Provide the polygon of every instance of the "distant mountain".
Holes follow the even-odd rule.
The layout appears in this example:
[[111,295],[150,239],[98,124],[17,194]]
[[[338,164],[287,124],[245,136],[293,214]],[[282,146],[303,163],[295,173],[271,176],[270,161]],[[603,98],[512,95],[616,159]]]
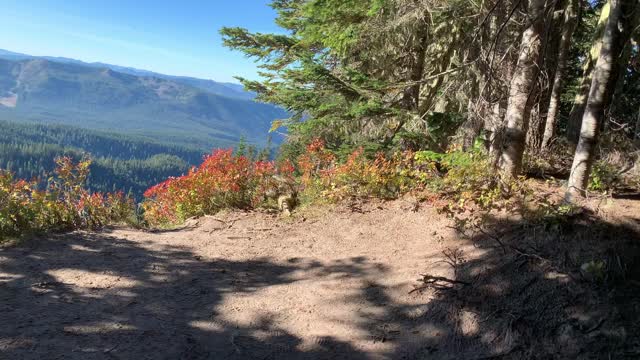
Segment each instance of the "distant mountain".
[[60,63],[67,63],[97,68],[106,68],[123,73],[137,76],[150,77],[154,77],[171,80],[222,96],[244,99],[254,99],[255,93],[245,91],[242,85],[233,83],[217,82],[212,80],[181,76],[176,76],[163,74],[150,71],[99,62],[89,63],[74,59],[63,57],[41,56],[35,56],[13,52],[6,50],[0,49],[0,59],[10,60],[14,61],[19,60],[42,59]]
[[272,120],[288,116],[283,110],[277,107],[248,100],[249,95],[232,95],[243,93],[235,84],[228,85],[200,79],[176,77],[102,64],[88,64],[73,59],[34,57],[0,50],[0,119],[46,123],[56,123],[142,136],[166,143],[184,144],[201,148],[209,148],[236,144],[242,135],[250,142],[260,144],[265,143]]

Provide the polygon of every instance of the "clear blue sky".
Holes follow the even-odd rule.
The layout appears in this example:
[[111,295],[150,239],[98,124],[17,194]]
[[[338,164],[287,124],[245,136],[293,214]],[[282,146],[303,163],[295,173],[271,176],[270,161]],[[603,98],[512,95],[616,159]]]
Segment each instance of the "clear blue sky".
[[256,78],[256,67],[252,60],[222,47],[218,29],[223,26],[239,26],[262,32],[273,32],[278,30],[274,23],[275,13],[269,6],[270,0],[48,0],[0,0],[0,48],[32,55],[62,56],[90,62],[102,62],[154,71],[167,74],[192,76],[220,81],[235,81],[232,76],[237,75]]

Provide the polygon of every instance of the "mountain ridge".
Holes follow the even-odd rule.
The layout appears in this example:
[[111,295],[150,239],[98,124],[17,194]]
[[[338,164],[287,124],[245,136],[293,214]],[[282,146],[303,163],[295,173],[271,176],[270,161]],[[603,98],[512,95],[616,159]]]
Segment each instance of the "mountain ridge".
[[91,129],[113,131],[152,138],[164,142],[194,146],[204,149],[233,146],[243,137],[250,143],[261,145],[266,143],[271,121],[288,116],[285,111],[273,105],[254,102],[248,98],[225,96],[182,81],[173,80],[169,77],[144,76],[121,72],[107,67],[87,66],[83,63],[54,61],[43,57],[26,57],[22,54],[5,51],[0,54],[0,119],[27,122],[56,123]]
[[66,57],[46,56],[38,56],[15,52],[4,49],[0,49],[0,59],[11,60],[43,59],[55,62],[75,64],[89,67],[100,68],[107,68],[119,72],[137,76],[154,77],[165,79],[172,80],[196,87],[200,89],[224,96],[245,99],[254,99],[255,93],[244,91],[242,84],[224,82],[220,82],[210,79],[205,79],[180,75],[172,75],[126,66],[112,64],[101,62],[87,62],[80,60]]

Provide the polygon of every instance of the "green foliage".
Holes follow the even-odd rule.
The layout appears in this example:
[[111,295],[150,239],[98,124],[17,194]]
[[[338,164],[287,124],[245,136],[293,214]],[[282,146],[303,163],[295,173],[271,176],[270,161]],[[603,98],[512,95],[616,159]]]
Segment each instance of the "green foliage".
[[462,39],[473,36],[465,30],[475,26],[481,5],[457,1],[439,4],[393,0],[282,0],[271,2],[278,15],[276,21],[283,31],[271,34],[257,33],[241,28],[224,28],[220,30],[225,46],[242,52],[260,62],[262,81],[240,79],[247,89],[256,92],[258,100],[278,104],[290,111],[290,118],[276,121],[272,130],[280,126],[288,127],[291,142],[298,141],[307,144],[319,137],[332,149],[341,149],[341,159],[356,148],[367,147],[367,143],[378,143],[384,151],[429,149],[444,151],[450,138],[466,117],[462,109],[469,103],[461,90],[459,96],[452,96],[445,91],[457,92],[453,87],[443,86],[443,79],[459,71],[475,77],[474,70],[466,71],[469,54],[477,49],[469,49]]
[[617,167],[611,164],[601,160],[594,163],[590,176],[588,185],[588,189],[592,191],[608,191],[613,189],[620,181],[619,171]]
[[545,198],[531,194],[530,199],[532,205],[527,208],[522,207],[518,209],[525,220],[531,225],[538,226],[542,229],[558,234],[570,232],[572,224],[571,220],[574,215],[580,212],[581,209],[576,205],[569,203],[551,201]]
[[415,157],[418,162],[421,163],[433,162],[437,164],[446,171],[457,168],[468,168],[476,164],[482,166],[486,166],[485,158],[481,152],[471,152],[455,151],[447,153],[440,153],[428,150],[416,152]]
[[564,108],[564,112],[568,114],[578,92],[583,73],[583,68],[593,45],[594,39],[594,34],[602,31],[602,27],[597,24],[600,17],[600,12],[603,2],[594,2],[582,7],[580,19],[573,35],[570,50],[570,56],[568,57],[567,76],[567,83],[562,95],[562,103]]
[[444,113],[434,112],[429,114],[426,120],[428,132],[428,138],[430,143],[429,148],[444,151],[448,147],[449,140],[466,119],[458,113]]
[[482,149],[479,143],[470,151],[457,150],[446,153],[439,153],[431,151],[420,151],[415,153],[416,164],[421,170],[421,180],[428,190],[444,201],[443,210],[451,216],[456,217],[469,211],[474,212],[478,210],[487,211],[498,209],[514,209],[516,201],[529,195],[530,190],[521,178],[506,183],[501,180],[498,172],[493,169],[490,159]]
[[334,152],[339,162],[343,162],[347,161],[353,154],[355,152],[361,153],[361,157],[364,159],[372,160],[378,157],[382,153],[392,153],[389,148],[389,147],[379,143],[367,141],[368,142],[363,142],[357,145],[354,145],[346,143],[341,144]]
[[221,32],[225,45],[233,49],[239,50],[261,62],[263,81],[252,81],[240,79],[247,89],[256,92],[258,100],[278,104],[290,111],[291,117],[273,126],[284,125],[304,143],[309,143],[312,139],[320,137],[333,146],[339,147],[343,142],[350,142],[355,137],[368,138],[362,131],[364,123],[377,124],[391,116],[400,116],[399,109],[386,103],[383,98],[386,81],[349,64],[347,55],[355,42],[360,40],[367,20],[381,13],[387,1],[374,0],[324,1],[273,1],[272,6],[278,13],[277,24],[287,31],[287,35],[254,33],[242,28],[222,28]]
[[399,150],[417,151],[424,149],[429,149],[431,144],[429,137],[422,133],[423,132],[402,130],[398,132],[393,140],[393,148]]
[[607,275],[607,263],[602,260],[593,260],[583,264],[580,269],[583,276],[585,279],[592,281],[599,283],[601,283],[606,279]]

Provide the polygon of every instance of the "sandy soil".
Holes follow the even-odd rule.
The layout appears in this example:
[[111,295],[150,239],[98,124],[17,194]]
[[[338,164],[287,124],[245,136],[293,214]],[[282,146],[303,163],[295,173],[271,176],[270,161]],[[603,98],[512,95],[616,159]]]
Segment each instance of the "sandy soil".
[[[97,233],[77,233],[45,238],[0,250],[0,359],[428,359],[538,358],[528,338],[536,321],[555,324],[553,328],[545,328],[543,357],[571,358],[595,351],[628,351],[635,331],[618,320],[600,324],[602,315],[614,320],[619,315],[614,305],[601,306],[578,301],[592,290],[581,285],[577,294],[563,288],[572,277],[553,268],[526,269],[535,260],[513,255],[514,262],[503,262],[506,256],[496,250],[462,238],[449,227],[451,222],[426,205],[416,211],[411,200],[399,200],[394,202],[340,207],[329,212],[283,219],[264,213],[230,213],[188,221],[188,228],[154,233],[127,229],[113,229]],[[519,316],[515,307],[547,295],[550,288],[563,286],[549,303],[535,319]],[[443,283],[443,290],[412,292],[421,273],[453,279],[464,279],[464,283]],[[591,344],[583,345],[585,335],[577,330],[590,327]],[[512,273],[523,271],[522,282],[507,279]],[[637,222],[633,211],[624,217]],[[500,268],[501,280],[493,271]],[[500,304],[503,298],[512,305]]]

